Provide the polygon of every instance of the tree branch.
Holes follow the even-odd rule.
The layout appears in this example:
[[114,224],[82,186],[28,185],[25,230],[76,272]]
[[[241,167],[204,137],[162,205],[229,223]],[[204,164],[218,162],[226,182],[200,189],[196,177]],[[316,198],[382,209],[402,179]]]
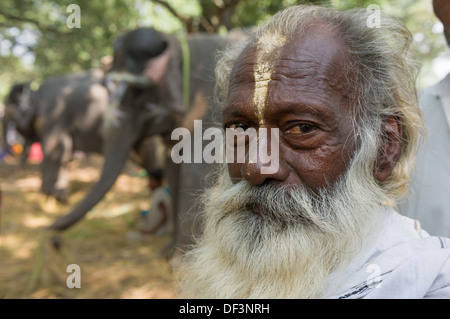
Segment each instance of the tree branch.
[[[194,19],[192,18],[188,18],[181,15],[167,2],[162,0],[149,0],[160,5],[167,9],[168,11],[186,25],[186,28],[188,32],[194,32],[198,31],[197,27],[194,31]],[[202,26],[207,32],[213,33],[217,30],[216,29],[204,16],[197,17],[199,22]]]
[[223,24],[228,28],[229,26],[225,23],[224,23],[225,15],[228,14],[232,14],[236,8],[237,4],[240,2],[244,2],[247,0],[230,0],[228,1],[224,1],[224,3],[223,7],[217,7],[217,15],[218,21],[217,25],[214,26],[216,30],[220,27],[219,26]]
[[40,21],[34,19],[21,16],[16,16],[5,12],[1,10],[0,11],[0,15],[4,16],[7,19],[21,22],[34,24],[39,30],[44,31],[50,31],[59,33],[56,29],[52,27],[47,25],[43,25]]
[[170,4],[165,1],[161,0],[149,0],[156,3],[164,7],[165,8],[173,15],[181,21],[186,24],[190,23],[190,21],[191,19],[184,17],[178,14],[175,10]]

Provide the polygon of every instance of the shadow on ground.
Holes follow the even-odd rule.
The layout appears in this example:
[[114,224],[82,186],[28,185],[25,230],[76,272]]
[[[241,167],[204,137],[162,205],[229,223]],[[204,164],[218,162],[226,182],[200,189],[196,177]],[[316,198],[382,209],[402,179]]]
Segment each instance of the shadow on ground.
[[[39,163],[29,163],[22,167],[14,160],[0,162],[0,187],[2,191],[2,204],[0,220],[0,299],[77,298],[81,299],[94,298],[116,299],[147,298],[176,298],[176,288],[173,274],[170,270],[167,262],[160,252],[169,241],[169,237],[128,240],[127,233],[131,230],[135,214],[150,206],[150,193],[147,187],[147,181],[136,173],[137,167],[129,163],[108,194],[84,219],[60,235],[61,245],[59,250],[54,250],[50,240],[54,233],[50,233],[45,230],[57,217],[67,213],[86,193],[98,178],[103,159],[94,155],[88,158],[76,159],[70,163],[71,195],[67,205],[63,205],[47,198],[39,192],[40,184]],[[66,282],[75,283],[74,271],[67,267],[72,264],[79,265],[81,288],[69,288]]]

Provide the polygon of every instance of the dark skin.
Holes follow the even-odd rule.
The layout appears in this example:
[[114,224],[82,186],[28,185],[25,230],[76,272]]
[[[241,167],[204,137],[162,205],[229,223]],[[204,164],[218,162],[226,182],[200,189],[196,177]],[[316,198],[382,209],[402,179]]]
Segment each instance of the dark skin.
[[[331,187],[347,169],[352,156],[358,147],[352,122],[353,106],[343,85],[345,75],[342,71],[350,58],[344,44],[338,35],[328,31],[325,26],[316,26],[302,37],[285,42],[268,86],[268,92],[263,115],[263,123],[256,117],[253,96],[255,84],[254,67],[256,60],[256,48],[252,46],[247,47],[238,59],[232,73],[227,104],[223,111],[223,127],[231,129],[252,127],[256,129],[263,127],[268,129],[279,128],[280,132],[279,151],[279,168],[272,174],[261,174],[261,168],[264,164],[260,162],[228,163],[229,175],[235,183],[243,179],[255,185],[270,183],[281,185],[300,185],[313,194],[317,194],[320,189]],[[389,177],[401,151],[401,126],[397,118],[387,118],[384,126],[387,137],[380,147],[378,159],[374,167],[374,175],[381,182]]]
[[450,39],[449,35],[450,33],[450,3],[446,0],[434,0],[433,3],[433,8],[435,13],[438,18],[442,23],[444,27],[444,33],[445,33],[448,44],[450,45],[449,41]]

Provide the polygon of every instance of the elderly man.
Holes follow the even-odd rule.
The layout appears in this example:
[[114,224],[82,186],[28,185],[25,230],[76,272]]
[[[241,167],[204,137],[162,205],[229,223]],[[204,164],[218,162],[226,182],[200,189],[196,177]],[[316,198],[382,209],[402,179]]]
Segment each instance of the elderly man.
[[415,90],[415,70],[409,52],[412,36],[402,24],[389,17],[381,17],[379,28],[368,22],[372,13],[364,10],[339,11],[313,6],[294,6],[279,12],[260,28],[251,41],[224,54],[217,70],[219,86],[224,97],[223,128],[242,134],[249,130],[258,131],[257,144],[273,147],[271,141],[277,134],[261,134],[262,129],[278,131],[278,165],[275,170],[263,171],[269,164],[260,158],[225,164],[216,183],[204,196],[204,233],[193,249],[188,252],[181,273],[183,297],[202,298],[428,298],[450,297],[450,241],[444,238],[431,237],[412,220],[400,215],[391,207],[407,190],[408,166],[415,151],[422,123]]
[[[399,212],[404,215],[419,220],[424,228],[432,235],[450,237],[450,110],[450,74],[438,83],[421,91],[419,95],[419,100],[427,131],[425,142],[418,154],[416,168],[412,177],[410,196],[399,206]],[[450,45],[450,0],[433,0],[434,12],[444,26],[444,33],[448,44]]]

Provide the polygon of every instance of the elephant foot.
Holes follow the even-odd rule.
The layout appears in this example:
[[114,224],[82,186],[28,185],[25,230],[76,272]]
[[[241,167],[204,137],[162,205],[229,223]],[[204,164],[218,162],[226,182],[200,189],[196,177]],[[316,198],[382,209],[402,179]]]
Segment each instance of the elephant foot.
[[67,204],[69,195],[69,191],[66,189],[48,190],[48,189],[43,187],[42,186],[41,191],[45,196],[46,194],[47,199],[51,198],[51,197],[55,198],[56,201],[62,204]]
[[55,190],[52,194],[57,201],[62,204],[67,204],[69,196],[69,192],[65,189],[60,189],[62,190]]

